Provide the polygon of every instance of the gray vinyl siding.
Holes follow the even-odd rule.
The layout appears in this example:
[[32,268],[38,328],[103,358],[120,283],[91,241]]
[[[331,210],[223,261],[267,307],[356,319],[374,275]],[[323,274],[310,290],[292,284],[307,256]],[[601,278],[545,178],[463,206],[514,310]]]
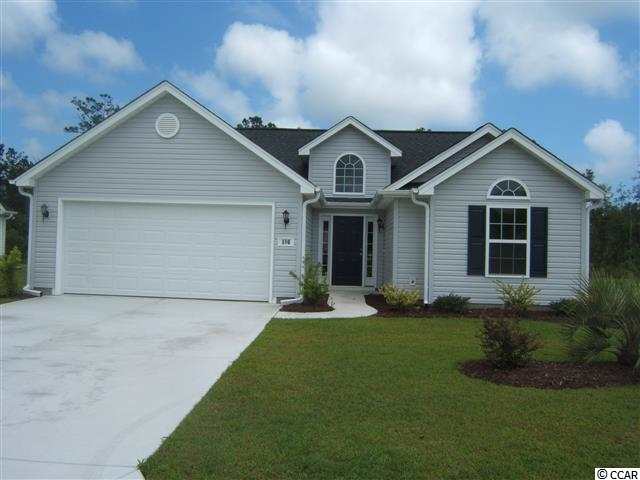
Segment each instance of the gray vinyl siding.
[[396,244],[396,271],[395,284],[401,288],[423,290],[424,274],[424,239],[425,235],[424,222],[425,212],[423,208],[406,199],[397,200],[398,207],[396,220],[397,224],[397,236],[394,240]]
[[317,255],[318,215],[317,210],[310,207],[308,207],[307,216],[305,234],[306,234],[305,249],[305,255],[311,257],[313,261],[317,261]]
[[[213,201],[222,199],[250,202],[275,202],[275,235],[291,236],[300,230],[298,226],[301,201],[299,186],[205,120],[173,97],[164,96],[90,146],[37,179],[35,190],[37,212],[43,203],[47,203],[51,215],[46,221],[39,219],[35,222],[35,239],[32,271],[34,287],[51,289],[54,285],[57,209],[59,197],[158,199],[170,201],[174,199]],[[298,269],[300,253],[297,248],[274,246],[273,294],[277,297],[290,297],[297,295],[297,286],[288,271]],[[182,127],[173,139],[163,139],[155,132],[155,121],[158,115],[165,112],[172,112],[178,116]],[[290,212],[290,223],[285,230],[281,212],[286,209]]]
[[394,246],[394,239],[395,235],[394,231],[395,225],[395,218],[396,202],[394,201],[389,205],[384,213],[384,248],[383,252],[384,272],[384,283],[394,283],[395,279]]
[[[530,191],[531,201],[520,202],[533,206],[548,207],[548,278],[533,278],[525,280],[542,290],[536,301],[542,305],[563,297],[572,296],[572,289],[581,272],[582,218],[584,207],[583,194],[580,189],[514,144],[507,143],[436,187],[432,203],[433,207],[432,241],[431,299],[452,292],[470,297],[473,303],[491,304],[500,303],[492,278],[480,276],[468,276],[466,272],[467,250],[467,227],[468,205],[483,205],[488,203],[486,196],[489,187],[498,177],[516,177],[525,182]],[[518,284],[520,280],[503,280]],[[502,202],[489,200],[493,204]]]
[[390,159],[389,152],[358,130],[349,126],[334,135],[312,149],[309,161],[309,180],[324,190],[326,196],[333,196],[335,162],[342,153],[353,153],[359,155],[365,164],[365,196],[372,196],[390,183]]

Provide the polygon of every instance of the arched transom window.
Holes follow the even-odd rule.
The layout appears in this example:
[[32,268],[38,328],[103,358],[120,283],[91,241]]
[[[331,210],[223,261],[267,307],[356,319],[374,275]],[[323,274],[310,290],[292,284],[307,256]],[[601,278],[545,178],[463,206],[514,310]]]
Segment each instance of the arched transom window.
[[503,197],[525,199],[529,198],[529,193],[527,187],[521,182],[515,179],[501,179],[496,182],[490,187],[488,197],[491,198],[505,198]]
[[364,163],[359,157],[353,154],[345,154],[336,160],[335,173],[335,193],[363,193],[364,189]]

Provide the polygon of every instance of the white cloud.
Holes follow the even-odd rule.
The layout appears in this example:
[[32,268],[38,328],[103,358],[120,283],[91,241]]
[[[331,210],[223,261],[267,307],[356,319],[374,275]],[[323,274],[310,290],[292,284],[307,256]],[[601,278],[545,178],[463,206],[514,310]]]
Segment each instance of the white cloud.
[[26,129],[47,133],[62,133],[64,125],[63,118],[71,109],[69,102],[74,95],[70,93],[65,94],[52,90],[48,90],[39,94],[31,95],[25,93],[13,82],[9,75],[2,73],[0,77],[0,89],[3,99],[3,107],[15,108],[22,113],[21,123]]
[[33,137],[29,137],[25,142],[23,147],[23,151],[27,154],[32,162],[36,162],[43,158],[46,152],[45,148],[37,138]]
[[2,45],[3,53],[11,53],[27,51],[31,49],[36,42],[56,31],[58,27],[58,19],[56,13],[56,3],[52,0],[43,1],[4,1],[0,3],[0,26],[2,33]]
[[142,68],[143,63],[132,42],[128,39],[112,37],[106,33],[87,30],[77,34],[63,31],[56,13],[56,3],[51,0],[41,1],[14,1],[1,3],[3,53],[16,53],[31,50],[37,42],[44,41],[44,50],[42,54],[42,62],[53,70],[61,73],[86,75],[90,80],[101,81],[107,79],[116,71],[133,71]]
[[[515,88],[530,89],[560,82],[580,87],[591,93],[617,94],[623,90],[628,72],[616,47],[602,40],[597,30],[588,21],[605,18],[603,10],[591,8],[581,4],[510,3],[486,3],[478,10],[487,27],[486,39],[488,55],[504,67],[509,81]],[[616,4],[610,15],[626,11],[623,4]]]
[[100,80],[106,74],[116,71],[136,70],[142,67],[142,61],[138,55],[132,42],[125,39],[116,39],[102,32],[86,31],[79,34],[56,33],[47,38],[45,51],[43,57],[45,64],[54,70],[65,73],[89,74]]
[[262,25],[235,23],[227,31],[218,49],[212,79],[268,92],[267,101],[253,107],[267,119],[281,126],[307,126],[312,122],[331,123],[343,116],[353,114],[375,127],[412,128],[437,124],[441,126],[470,126],[476,121],[480,102],[474,84],[480,67],[481,51],[475,36],[473,17],[475,9],[474,4],[401,4],[327,3],[319,6],[319,19],[315,33],[305,38],[297,38],[284,31]]
[[619,122],[608,118],[596,124],[584,137],[584,142],[587,147],[597,158],[591,165],[596,174],[596,178],[603,178],[607,180],[618,179],[629,180],[637,170],[640,159],[637,142],[635,135],[625,130]]
[[174,71],[173,76],[178,83],[187,85],[199,99],[213,105],[216,112],[234,121],[237,121],[252,114],[248,98],[240,91],[232,89],[213,72],[209,71],[201,73],[195,73],[178,69]]

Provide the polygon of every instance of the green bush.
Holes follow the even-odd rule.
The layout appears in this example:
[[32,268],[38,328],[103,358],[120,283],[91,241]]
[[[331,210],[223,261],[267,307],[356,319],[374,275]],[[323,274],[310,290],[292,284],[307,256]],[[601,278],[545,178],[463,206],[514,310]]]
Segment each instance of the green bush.
[[576,303],[575,308],[564,328],[569,354],[575,361],[590,362],[604,352],[612,353],[620,364],[640,368],[640,281],[633,278],[616,278],[606,272],[594,271],[590,280],[582,279],[576,289]]
[[22,254],[18,247],[14,247],[9,254],[2,257],[0,257],[0,296],[5,297],[14,297],[19,295],[22,289],[20,271],[22,264]]
[[321,265],[313,261],[312,257],[306,257],[304,261],[304,272],[301,277],[291,270],[290,275],[296,279],[298,283],[300,292],[303,299],[303,303],[309,305],[318,305],[328,293],[328,286],[321,274]]
[[541,345],[537,336],[523,330],[518,319],[494,318],[484,320],[482,329],[479,335],[481,342],[481,347],[487,359],[495,368],[506,369],[516,368],[526,366],[530,361],[534,351],[538,349]]
[[417,290],[407,290],[397,287],[392,284],[385,284],[380,289],[380,291],[384,297],[387,304],[393,308],[400,311],[406,311],[418,307],[421,299],[421,293]]
[[541,291],[532,285],[528,284],[523,281],[517,286],[497,280],[494,282],[505,308],[512,311],[518,315],[525,315],[534,305],[535,297]]
[[458,313],[464,313],[468,310],[469,306],[469,302],[470,298],[461,296],[453,293],[437,297],[433,303],[433,307],[438,310],[443,312]]
[[558,316],[571,316],[576,308],[577,301],[573,298],[564,298],[556,301],[550,302],[549,306],[552,311]]

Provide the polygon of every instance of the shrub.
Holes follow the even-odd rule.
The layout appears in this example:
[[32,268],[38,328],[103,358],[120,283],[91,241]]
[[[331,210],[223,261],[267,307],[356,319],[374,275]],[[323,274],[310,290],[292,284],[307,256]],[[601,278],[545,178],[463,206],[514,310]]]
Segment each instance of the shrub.
[[518,315],[524,315],[533,307],[535,298],[540,291],[540,290],[532,285],[528,284],[523,281],[517,286],[496,280],[495,285],[502,300],[505,308],[511,310]]
[[18,247],[14,247],[9,254],[2,257],[0,257],[0,296],[13,297],[17,296],[20,294],[22,287],[19,273],[22,266],[22,255]]
[[479,336],[481,343],[481,347],[487,359],[495,368],[506,369],[521,367],[526,365],[530,362],[533,352],[538,349],[541,345],[537,336],[523,330],[518,319],[510,319],[501,318],[497,319],[485,319]]
[[609,352],[616,356],[618,363],[640,369],[640,281],[632,278],[616,278],[606,272],[594,271],[590,280],[582,279],[576,288],[576,301],[575,308],[565,326],[564,331],[570,357],[579,362],[590,362],[602,353]]
[[384,297],[388,305],[395,309],[402,311],[406,311],[413,308],[417,308],[421,299],[421,293],[417,290],[408,290],[402,289],[391,284],[385,284],[380,289],[380,291]]
[[313,261],[312,257],[306,257],[304,261],[304,272],[301,277],[291,270],[290,275],[296,279],[298,283],[301,295],[303,299],[303,303],[310,305],[318,305],[328,293],[328,285],[321,275],[321,265]]
[[564,298],[553,302],[550,302],[549,306],[552,311],[558,316],[571,316],[575,309],[577,301],[573,298]]
[[438,310],[445,312],[458,313],[463,313],[467,311],[469,307],[469,302],[470,298],[461,296],[453,293],[437,297],[433,303],[433,307]]

